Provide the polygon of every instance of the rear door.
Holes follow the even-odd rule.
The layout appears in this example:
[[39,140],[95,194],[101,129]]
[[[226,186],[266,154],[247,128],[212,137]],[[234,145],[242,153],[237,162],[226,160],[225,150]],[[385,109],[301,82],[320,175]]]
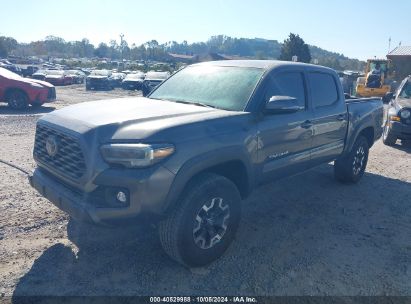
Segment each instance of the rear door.
[[348,118],[347,109],[343,93],[341,91],[336,78],[332,73],[312,71],[307,73],[309,92],[314,113],[313,126],[313,148],[311,152],[311,156],[313,165],[333,160],[341,154],[344,148],[344,144],[345,140],[348,123]]
[[259,161],[263,165],[262,172],[263,181],[268,181],[274,178],[286,176],[305,169],[308,165],[310,158],[310,151],[312,144],[312,136],[313,131],[311,121],[314,117],[308,102],[304,75],[302,70],[287,71],[279,72],[269,76],[264,97],[264,104],[273,96],[286,96],[295,97],[303,110],[293,113],[271,114],[265,114],[258,126]]

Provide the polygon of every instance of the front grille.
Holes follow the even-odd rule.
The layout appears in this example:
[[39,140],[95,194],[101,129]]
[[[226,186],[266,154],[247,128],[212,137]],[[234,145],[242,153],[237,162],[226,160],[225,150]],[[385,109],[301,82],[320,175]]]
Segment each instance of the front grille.
[[48,94],[47,99],[50,100],[55,100],[56,98],[56,91],[54,87],[52,87],[48,89]]
[[[34,149],[34,155],[36,159],[45,165],[55,170],[64,176],[74,179],[79,179],[86,173],[86,167],[83,153],[77,140],[72,137],[43,125],[37,124]],[[46,141],[52,137],[58,145],[57,152],[54,156],[50,156],[46,148]]]

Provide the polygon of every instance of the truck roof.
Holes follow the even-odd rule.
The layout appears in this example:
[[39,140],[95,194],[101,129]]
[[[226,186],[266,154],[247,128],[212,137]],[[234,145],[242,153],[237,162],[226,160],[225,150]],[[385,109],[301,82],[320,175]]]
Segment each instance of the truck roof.
[[293,66],[293,67],[298,66],[309,67],[315,69],[324,69],[330,71],[335,71],[329,68],[317,65],[310,64],[298,62],[283,61],[277,60],[222,60],[220,61],[212,61],[193,64],[194,66],[201,65],[223,66],[238,67],[258,68],[262,69],[269,70],[280,67]]

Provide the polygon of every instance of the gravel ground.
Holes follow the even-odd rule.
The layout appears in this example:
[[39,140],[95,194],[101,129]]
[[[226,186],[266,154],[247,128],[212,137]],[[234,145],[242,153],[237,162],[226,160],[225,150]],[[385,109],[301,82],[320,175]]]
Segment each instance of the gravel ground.
[[[260,295],[411,295],[411,146],[398,142],[395,147],[387,147],[379,140],[371,150],[367,171],[358,185],[342,185],[333,179],[332,165],[327,164],[299,175],[266,185],[256,191],[243,205],[243,219],[235,241],[223,257],[206,268],[186,269],[170,260],[161,249],[155,226],[144,222],[114,228],[96,227],[74,222],[29,187],[26,175],[0,162],[0,292],[3,296],[38,295]],[[39,111],[30,110],[24,116],[0,106],[0,158],[29,170],[35,166],[31,156],[36,121],[42,113],[81,101],[135,95],[139,93],[119,90],[108,92],[86,92],[82,86],[57,87],[58,101]]]

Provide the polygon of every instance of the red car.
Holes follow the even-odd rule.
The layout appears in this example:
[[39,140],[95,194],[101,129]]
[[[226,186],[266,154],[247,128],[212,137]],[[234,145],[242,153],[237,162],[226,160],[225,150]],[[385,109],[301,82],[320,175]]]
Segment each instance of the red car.
[[60,70],[47,70],[46,72],[45,81],[50,83],[54,85],[68,85],[73,84],[73,77],[69,75],[66,71]]
[[55,88],[51,83],[33,79],[24,78],[10,71],[0,67],[0,102],[6,102],[12,109],[24,109],[30,104],[33,106],[40,106],[45,103],[54,101],[56,98],[56,93]]

